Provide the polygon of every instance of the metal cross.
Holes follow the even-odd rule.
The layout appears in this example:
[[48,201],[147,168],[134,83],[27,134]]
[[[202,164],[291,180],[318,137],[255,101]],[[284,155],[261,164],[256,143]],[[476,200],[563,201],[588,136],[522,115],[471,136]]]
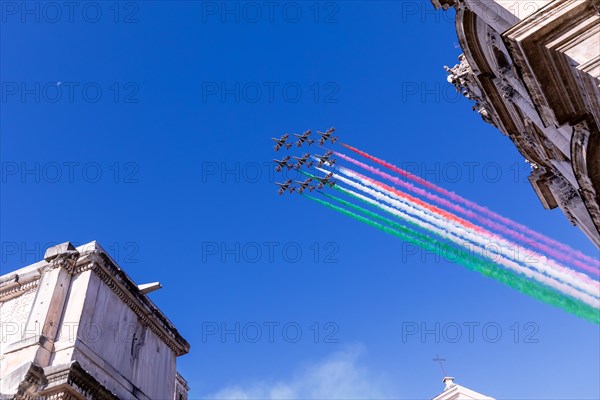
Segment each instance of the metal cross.
[[436,358],[433,359],[434,362],[439,362],[441,368],[445,378],[446,375],[447,377],[447,374],[444,367],[443,363],[446,362],[446,359],[440,358],[440,356],[436,354]]

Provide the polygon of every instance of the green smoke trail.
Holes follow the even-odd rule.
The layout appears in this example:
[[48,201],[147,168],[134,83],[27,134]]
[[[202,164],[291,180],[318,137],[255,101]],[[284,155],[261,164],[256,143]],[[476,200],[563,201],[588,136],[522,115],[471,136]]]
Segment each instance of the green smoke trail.
[[[392,226],[392,227],[409,233],[410,234],[424,236],[416,231],[412,230],[401,224],[388,218],[382,216],[376,213],[352,203],[337,197],[323,192],[319,192],[324,196],[341,203],[348,207],[352,208],[358,211],[362,212],[370,217]],[[335,186],[333,187],[346,193],[350,196],[360,199],[344,189]]]
[[[323,195],[337,201],[342,203],[349,207],[357,209],[358,208],[362,212],[372,217],[388,224],[397,228],[401,230],[406,230],[412,234],[424,236],[416,231],[412,230],[408,228],[404,225],[390,219],[381,216],[375,213],[339,198],[328,194],[324,192],[319,192]],[[337,190],[349,196],[359,200],[370,205],[374,205],[355,195],[350,191],[338,185],[334,185],[333,189]],[[380,206],[375,206],[379,209],[395,217],[399,217],[394,214]],[[301,173],[314,179],[316,178],[316,176],[304,171],[300,171]],[[409,224],[411,222],[405,221]],[[411,224],[415,227],[417,225]]]
[[330,195],[326,195],[370,216],[377,215],[376,219],[383,220],[396,226],[401,230],[394,229],[331,203],[308,195],[303,196],[336,211],[393,235],[418,246],[433,252],[453,262],[457,260],[469,269],[492,278],[534,298],[557,307],[594,323],[600,324],[600,311],[575,299],[559,295],[551,289],[541,284],[522,277],[498,267],[495,263],[477,258],[461,250],[423,234],[414,231],[386,218],[361,207]]

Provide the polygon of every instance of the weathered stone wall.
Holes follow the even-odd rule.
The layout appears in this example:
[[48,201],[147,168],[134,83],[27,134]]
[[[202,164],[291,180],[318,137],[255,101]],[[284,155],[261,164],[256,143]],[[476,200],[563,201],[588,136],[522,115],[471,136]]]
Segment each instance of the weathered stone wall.
[[139,390],[151,399],[163,399],[170,398],[174,392],[176,369],[176,357],[164,342],[157,337],[121,299],[103,282],[96,275],[91,274],[77,336],[84,346],[79,346],[79,362],[84,368],[102,374],[102,369],[114,371],[106,377],[105,386],[117,394],[122,393],[124,389],[135,393]]
[[25,292],[18,296],[4,302],[0,302],[0,319],[2,338],[1,336],[0,346],[5,346],[16,341],[20,340],[32,307],[36,292],[35,288],[33,288],[26,292]]
[[8,393],[15,390],[18,379],[14,380],[1,378],[9,376],[10,372],[14,371],[24,363],[20,358],[7,357],[4,353],[7,347],[23,339],[27,322],[37,290],[34,288],[6,301],[0,303],[0,333],[1,331],[0,344],[0,393]]

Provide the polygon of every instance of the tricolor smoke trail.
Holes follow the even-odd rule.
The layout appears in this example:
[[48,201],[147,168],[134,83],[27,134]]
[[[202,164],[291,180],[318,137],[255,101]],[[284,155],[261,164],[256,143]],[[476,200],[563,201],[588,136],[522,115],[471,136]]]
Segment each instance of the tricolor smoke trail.
[[[409,206],[411,205],[420,212],[424,220],[435,223],[443,227],[448,232],[465,239],[485,249],[488,245],[493,245],[492,249],[495,253],[512,259],[531,268],[538,270],[548,275],[558,278],[572,286],[585,290],[593,296],[597,296],[600,291],[600,284],[587,276],[562,266],[540,254],[533,252],[521,260],[517,252],[513,251],[518,245],[511,243],[505,239],[482,228],[473,225],[461,219],[434,206],[423,207],[421,201],[416,201],[410,196],[379,182],[342,167],[338,170],[362,184],[384,193],[391,199],[397,199]],[[444,216],[452,224],[450,225],[445,224]]]
[[600,261],[593,259],[566,245],[539,233],[523,225],[502,216],[486,208],[464,198],[455,193],[438,186],[394,165],[344,143],[339,143],[344,147],[368,159],[393,171],[409,179],[441,194],[453,201],[464,205],[486,216],[522,232],[527,235],[556,248],[562,251],[570,257],[578,259],[594,267],[600,268]]
[[[431,213],[420,210],[414,205],[406,204],[392,198],[388,195],[348,179],[338,174],[334,174],[335,178],[368,194],[380,201],[386,202],[394,207],[391,212],[398,217],[424,230],[435,234],[462,247],[467,247],[463,239],[473,240],[473,236],[469,235],[465,230],[456,229],[456,227]],[[575,285],[585,289],[581,291],[576,288],[537,271],[533,268],[528,268],[499,253],[493,260],[498,264],[517,273],[524,275],[581,301],[593,307],[600,309],[600,301],[593,296],[596,290],[583,281],[575,281]],[[480,242],[471,248],[478,255],[489,258],[490,254]],[[546,272],[552,272],[546,267],[539,266]],[[357,193],[353,193],[355,197],[362,196]],[[421,217],[423,220],[414,217],[413,215]],[[377,205],[373,199],[371,204]],[[362,199],[370,199],[366,196]]]
[[[368,165],[354,159],[342,153],[335,152],[335,154],[342,159],[362,168],[391,182],[409,190],[423,197],[433,201],[452,210],[456,211],[467,217],[472,219],[494,230],[508,235],[525,243],[531,243],[531,240],[521,233],[510,228],[500,223],[495,222],[484,216],[478,214],[469,209],[466,209],[447,199],[431,193],[410,183],[397,178]],[[539,249],[559,260],[567,263],[571,263],[581,269],[596,275],[600,275],[600,270],[587,265],[563,252],[556,250],[541,243],[536,243]]]
[[[595,276],[600,275],[600,263],[582,253],[495,213],[488,209],[358,149],[342,144],[351,151],[387,168],[390,174],[339,152],[334,152],[338,162],[335,167],[325,162],[322,168],[315,168],[326,175],[330,173],[337,183],[334,187],[345,199],[320,191],[319,195],[327,199],[322,199],[306,194],[304,196],[341,213],[407,241],[497,280],[533,297],[591,321],[600,324],[600,284]],[[350,169],[353,165],[395,185],[394,187]],[[317,176],[304,171],[299,171],[310,177],[317,183]],[[526,249],[528,254],[519,256],[519,249]],[[348,166],[338,165],[339,161],[346,162]],[[575,271],[569,265],[588,273]],[[342,204],[338,206],[327,200]],[[378,214],[384,212],[388,217]],[[532,243],[533,238],[539,241]]]
[[[470,269],[492,278],[517,290],[547,303],[563,309],[575,315],[595,323],[600,323],[600,316],[596,309],[571,298],[560,296],[552,290],[536,282],[514,275],[498,267],[492,262],[477,259],[462,251],[434,239],[405,228],[397,230],[385,225],[328,202],[309,195],[303,195],[308,198],[345,215],[398,237],[403,240],[435,253],[451,261],[459,260],[464,265]],[[370,215],[367,210],[352,204],[353,209],[360,209]]]

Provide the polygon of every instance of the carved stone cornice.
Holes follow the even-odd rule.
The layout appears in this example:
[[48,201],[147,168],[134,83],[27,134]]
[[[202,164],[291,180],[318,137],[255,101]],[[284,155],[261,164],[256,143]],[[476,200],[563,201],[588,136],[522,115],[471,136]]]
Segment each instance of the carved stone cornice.
[[90,374],[82,368],[78,362],[65,365],[61,368],[51,367],[44,369],[34,364],[31,365],[12,400],[79,400],[83,399],[104,400],[120,400],[115,395],[106,388]]
[[45,378],[44,372],[42,368],[34,364],[31,364],[28,370],[23,379],[19,385],[16,393],[14,396],[14,400],[25,400],[36,399],[38,398],[35,393],[39,387],[47,382]]
[[54,258],[50,261],[45,270],[50,270],[58,268],[61,268],[65,270],[71,275],[73,275],[78,258],[80,254],[77,250],[67,250]]
[[45,398],[49,400],[58,394],[69,394],[62,389],[55,392],[55,387],[61,387],[66,384],[71,388],[79,395],[87,399],[102,400],[118,400],[118,398],[100,383],[90,374],[82,368],[78,362],[73,362],[68,368],[54,372],[49,372],[46,377],[47,383],[40,392]]
[[37,288],[39,284],[39,279],[37,279],[24,284],[11,287],[4,290],[0,291],[0,302],[3,302],[15,297],[19,296],[33,290]]

